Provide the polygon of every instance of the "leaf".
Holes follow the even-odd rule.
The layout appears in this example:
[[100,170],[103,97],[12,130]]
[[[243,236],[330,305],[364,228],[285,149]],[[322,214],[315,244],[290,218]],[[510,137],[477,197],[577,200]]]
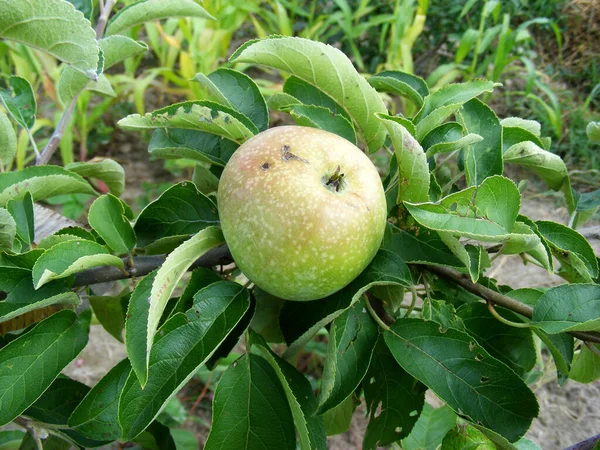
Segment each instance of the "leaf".
[[[582,345],[581,349],[573,362],[571,369],[569,373],[569,378],[581,383],[591,383],[599,379],[600,379],[600,356],[585,345]],[[591,345],[595,345],[596,350],[600,350],[599,346],[595,344],[589,344]]]
[[93,267],[110,265],[108,266],[123,267],[123,261],[119,258],[109,253],[104,246],[94,242],[82,240],[72,240],[60,243],[48,250],[38,258],[32,270],[33,281],[36,289],[52,280],[65,278],[71,275]]
[[136,221],[134,229],[137,236],[138,246],[143,247],[161,238],[170,236],[189,235],[211,226],[219,223],[216,207],[212,200],[199,192],[193,183],[183,181],[166,190],[158,199],[151,203],[141,212]]
[[93,1],[91,0],[66,0],[68,1],[75,6],[75,8],[81,12],[87,20],[91,20],[92,15],[93,11]]
[[497,448],[495,444],[476,428],[468,425],[465,427],[458,427],[451,430],[447,433],[442,442],[441,450],[464,450],[468,449],[475,450],[496,450]]
[[10,251],[12,249],[13,243],[16,237],[17,229],[17,225],[14,219],[10,213],[4,208],[0,208],[0,250],[6,250]]
[[2,430],[0,433],[0,450],[19,450],[21,442],[26,435],[26,433],[20,430]]
[[184,158],[205,163],[209,163],[224,167],[231,156],[239,145],[234,142],[214,134],[193,130],[170,128],[172,129],[158,129],[153,132],[151,141],[148,149],[152,156],[160,158],[171,159]]
[[136,25],[155,20],[173,17],[195,17],[214,20],[214,18],[203,8],[193,0],[140,0],[120,10],[117,14],[113,16],[109,22],[105,33],[107,36],[118,34],[124,30]]
[[442,331],[437,324],[417,319],[398,319],[384,334],[385,341],[394,356],[403,369],[421,381],[450,406],[472,421],[498,432],[510,441],[515,441],[526,432],[539,410],[535,396],[526,385],[510,368],[491,356],[467,334],[452,328]]
[[433,130],[440,126],[449,116],[457,112],[462,107],[461,103],[452,104],[446,105],[434,110],[415,125],[415,137],[420,142]]
[[327,446],[326,435],[323,417],[316,415],[318,404],[309,381],[293,366],[276,355],[261,336],[252,333],[252,342],[259,350],[262,357],[266,359],[274,370],[285,392],[294,420],[300,443],[300,450],[325,450]]
[[501,124],[504,129],[509,128],[520,128],[529,132],[535,136],[535,137],[540,138],[541,134],[541,124],[537,121],[533,120],[523,119],[519,117],[508,117],[501,120]]
[[[274,94],[280,98],[275,100],[282,103],[281,107],[296,104],[300,104],[324,107],[328,109],[334,114],[343,116],[351,122],[351,118],[348,114],[335,100],[315,86],[293,75],[286,79],[283,88],[283,93]],[[279,107],[273,109],[280,109]]]
[[115,35],[111,36],[107,36],[99,40],[98,42],[104,58],[104,71],[123,61],[131,57],[147,51],[148,47],[146,43],[142,41],[136,41],[126,36],[120,35]]
[[73,311],[62,310],[49,317],[5,346],[0,351],[0,379],[4,380],[0,388],[0,424],[4,425],[10,422],[36,401],[60,373],[81,351],[87,345],[89,328],[90,314],[85,312],[78,317]]
[[10,172],[0,173],[0,206],[5,206],[8,201],[12,199],[22,199],[28,191],[31,193],[34,202],[59,195],[79,193],[95,195],[96,193],[86,181],[78,175],[62,168],[57,166],[31,166],[24,169]]
[[24,243],[27,250],[30,248],[34,240],[34,220],[33,201],[30,193],[26,193],[22,200],[11,200],[7,202],[7,209],[15,220],[16,226],[16,236]]
[[421,146],[403,125],[396,120],[394,116],[384,115],[378,115],[378,119],[382,120],[391,138],[398,165],[399,186],[397,204],[404,201],[415,202],[425,202],[429,200],[429,168],[425,154]]
[[334,133],[342,137],[356,145],[356,137],[354,129],[351,123],[344,116],[334,114],[328,109],[320,106],[310,105],[291,105],[282,110],[290,113],[298,125],[311,127],[320,129]]
[[530,141],[525,141],[513,145],[504,152],[503,158],[506,163],[511,163],[526,167],[535,173],[552,189],[556,191],[561,190],[563,191],[570,212],[575,208],[575,204],[571,190],[567,167],[562,159],[557,155],[543,149]]
[[239,144],[244,142],[259,132],[256,126],[246,117],[227,107],[211,101],[190,101],[171,105],[144,115],[132,114],[120,120],[117,125],[125,130],[132,130],[166,128],[175,128],[201,131],[217,135]]
[[7,115],[0,111],[0,166],[8,166],[13,160],[17,151],[17,137],[14,128]]
[[553,334],[570,331],[600,331],[600,286],[595,284],[569,284],[554,287],[545,292],[534,307],[532,320],[532,324],[540,328],[547,333]]
[[[298,105],[303,103],[296,98],[291,95],[281,92],[277,92],[269,97],[267,100],[267,105],[268,109],[273,110],[282,110],[287,107],[294,105]],[[342,108],[338,106],[339,111],[343,114],[347,116],[345,112]],[[287,79],[289,80],[296,77],[291,76]],[[320,93],[325,97],[325,94]],[[313,86],[307,85],[308,86],[312,87]]]
[[320,414],[342,403],[347,397],[351,396],[362,380],[367,372],[373,351],[378,338],[378,327],[367,311],[363,303],[359,301],[332,322],[329,332],[328,350],[323,370],[323,374],[318,398]]
[[193,307],[193,299],[196,293],[209,285],[222,280],[222,278],[214,271],[210,269],[200,267],[192,270],[188,283],[177,301],[176,305],[171,313],[172,316],[178,312],[184,313]]
[[84,384],[66,377],[62,376],[53,381],[50,387],[22,414],[39,422],[54,425],[67,425],[68,418],[76,407],[91,389]]
[[385,129],[373,113],[387,113],[385,106],[379,95],[355,69],[350,61],[341,51],[325,44],[300,38],[274,36],[266,39],[250,41],[238,48],[230,58],[231,62],[244,63],[252,63],[270,67],[285,71],[318,88],[336,102],[352,117],[365,139],[370,152],[376,151],[383,145],[385,137]]
[[252,290],[256,301],[256,310],[249,327],[268,342],[283,343],[284,339],[279,323],[279,318],[282,308],[286,301],[276,297],[264,291],[257,287]]
[[[30,275],[18,282],[14,288],[10,290],[7,297],[4,301],[0,301],[0,323],[8,321],[25,313],[57,304],[66,304],[79,305],[80,301],[79,296],[62,283],[49,283],[35,291]],[[5,273],[3,269],[3,277]]]
[[[34,94],[31,85],[27,79],[17,76],[12,76],[8,79],[11,89],[0,89],[0,99],[6,109],[20,126],[28,129],[32,128],[35,122],[36,111],[37,107]],[[0,28],[2,25],[2,17],[0,14]]]
[[209,92],[225,105],[236,110],[252,121],[259,131],[265,131],[268,127],[269,119],[267,106],[263,96],[255,82],[247,75],[241,72],[227,68],[219,68],[207,77],[200,72],[193,78],[207,88]]
[[369,369],[363,381],[363,387],[369,420],[363,441],[363,450],[370,450],[389,445],[409,435],[420,415],[424,405],[425,395],[425,387],[402,369],[398,364],[382,339],[379,339],[374,351]]
[[426,152],[427,159],[435,155],[435,154],[455,151],[477,143],[484,139],[480,135],[471,133],[463,136],[463,127],[459,124],[455,122],[449,122],[441,125],[431,131],[423,138],[422,143],[423,148]]
[[89,439],[113,441],[120,439],[121,431],[117,419],[119,397],[131,370],[128,360],[124,359],[110,370],[88,393],[68,418],[68,426]]
[[200,193],[207,195],[217,192],[218,188],[219,180],[209,169],[200,164],[195,164],[194,171],[192,177],[192,181]]
[[465,162],[467,182],[471,185],[481,185],[485,179],[494,175],[502,175],[503,171],[502,132],[502,128],[497,117],[493,111],[481,101],[477,99],[473,99],[463,105],[460,113],[466,129],[470,133],[479,135],[484,139],[476,143],[466,149],[465,154]]
[[324,413],[323,416],[327,437],[344,433],[349,430],[352,420],[353,413],[355,408],[352,397],[348,397],[345,401],[336,407]]
[[110,194],[106,194],[96,199],[90,207],[88,215],[89,224],[115,253],[120,254],[128,253],[136,246],[136,235],[129,221],[125,216],[125,210],[121,201],[116,197]]
[[355,280],[346,287],[334,294],[324,299],[307,302],[301,302],[287,301],[283,306],[280,317],[280,326],[288,347],[286,354],[294,354],[302,347],[324,326],[332,321],[355,303],[360,297],[364,293],[374,286],[383,285],[389,285],[412,286],[412,280],[408,267],[402,259],[388,250],[380,249],[371,263]]
[[115,296],[89,296],[89,302],[93,312],[96,317],[105,330],[116,339],[121,342],[123,342],[123,331],[125,323],[125,311],[123,301],[127,297]]
[[112,194],[118,197],[124,192],[125,186],[125,172],[122,166],[112,159],[103,159],[84,162],[74,162],[65,166],[66,169],[83,177],[97,179],[103,181],[107,186]]
[[588,123],[586,127],[586,134],[588,138],[591,142],[600,142],[600,122],[593,122],[593,121]]
[[423,449],[430,450],[437,450],[447,432],[455,426],[457,419],[456,415],[448,405],[435,409],[426,402],[421,413],[409,436],[402,441],[402,448],[405,450],[419,450]]
[[589,281],[593,278],[598,277],[599,272],[597,259],[591,246],[587,240],[578,232],[570,228],[555,222],[547,221],[537,221],[536,223],[539,233],[543,236],[550,246],[554,255],[563,265],[566,264],[572,266],[585,280]]
[[419,108],[422,107],[424,98],[429,95],[429,89],[426,83],[423,79],[412,74],[400,71],[382,71],[368,78],[368,82],[376,89],[380,92],[387,92],[394,93],[409,99]]
[[210,356],[244,315],[249,305],[249,294],[245,288],[235,283],[222,281],[211,285],[195,294],[194,307],[184,314],[179,313],[168,319],[159,331],[149,356],[148,379],[143,389],[134,373],[130,374],[119,400],[119,422],[123,431],[122,437],[127,440],[132,439],[147,427],[179,389],[193,376],[196,371]]
[[148,428],[139,435],[134,438],[133,442],[137,443],[142,449],[157,450],[178,450],[172,436],[170,428],[169,428],[156,420],[151,423]]
[[28,0],[17,2],[10,0],[0,0],[0,38],[17,41],[45,52],[70,65],[92,79],[96,79],[99,57],[99,48],[94,31],[89,21],[71,4],[62,0]]
[[[482,303],[463,304],[457,311],[457,315],[462,319],[466,332],[472,336],[495,358],[503,362],[522,378],[534,367],[537,360],[536,350],[531,329],[511,327],[499,321],[491,315],[486,305]],[[521,322],[520,316],[508,310],[496,307],[500,315],[513,322]]]
[[443,231],[438,231],[439,236],[444,243],[463,264],[467,269],[472,282],[476,283],[483,271],[491,266],[490,260],[488,254],[482,246],[463,245],[460,241],[451,234]]
[[251,354],[246,354],[230,366],[222,376],[216,388],[213,403],[213,424],[205,446],[206,450],[241,448],[252,449],[257,448],[272,448],[292,450],[296,449],[294,422],[287,398],[275,371],[266,360],[259,356]]
[[92,81],[84,75],[69,66],[63,68],[57,87],[58,98],[63,106],[68,106],[83,90],[87,90],[111,97],[116,97],[117,95],[113,89],[111,83],[105,75],[101,74],[96,81]]

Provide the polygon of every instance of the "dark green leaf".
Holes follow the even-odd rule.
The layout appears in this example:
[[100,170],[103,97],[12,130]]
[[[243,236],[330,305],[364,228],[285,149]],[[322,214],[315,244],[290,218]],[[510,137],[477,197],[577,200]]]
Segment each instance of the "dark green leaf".
[[600,379],[600,357],[596,352],[600,351],[600,346],[593,344],[589,345],[595,345],[596,353],[586,346],[588,345],[582,345],[580,352],[577,355],[574,360],[569,374],[569,378],[581,383],[591,383],[599,379]]
[[10,200],[7,204],[7,210],[10,212],[14,219],[16,224],[16,234],[20,240],[24,243],[27,250],[30,248],[34,238],[34,221],[33,202],[31,194],[29,192],[25,194],[22,200]]
[[387,92],[394,93],[409,99],[419,108],[423,105],[423,99],[429,95],[429,89],[425,81],[421,78],[412,74],[400,71],[382,71],[368,78],[369,83],[376,89],[381,92]]
[[67,425],[69,417],[74,410],[91,389],[84,384],[66,377],[62,376],[57,378],[35,403],[28,408],[23,414],[40,422],[53,425]]
[[17,225],[13,217],[8,210],[0,207],[0,250],[6,250],[10,251],[13,247],[13,244],[17,234]]
[[194,171],[192,177],[192,181],[198,190],[200,192],[205,195],[208,195],[216,192],[218,188],[219,180],[209,169],[200,164],[195,164]]
[[131,370],[130,362],[126,358],[110,370],[85,397],[72,413],[68,421],[68,426],[89,439],[114,441],[119,439],[121,432],[118,422],[118,400],[126,380]]
[[327,436],[330,436],[344,433],[349,430],[352,420],[352,418],[355,407],[352,397],[348,397],[345,401],[336,407],[324,413],[323,417]]
[[525,433],[533,420],[538,414],[538,405],[534,395],[525,384],[510,368],[491,356],[466,333],[453,329],[441,330],[437,324],[417,319],[399,319],[384,334],[386,343],[399,364],[409,373],[421,381],[454,409],[471,420],[497,432],[511,441],[515,441]]
[[82,313],[78,318],[73,311],[63,310],[42,321],[29,331],[23,334],[0,350],[0,377],[3,381],[0,387],[0,426],[10,422],[37,400],[40,396],[52,383],[59,374],[81,351],[87,345],[90,317],[89,311]]
[[90,207],[88,215],[88,220],[90,225],[100,236],[113,251],[118,254],[128,253],[136,246],[136,237],[133,229],[129,221],[125,215],[125,209],[122,202],[116,197],[110,194],[106,194],[96,199]]
[[139,247],[143,247],[158,239],[171,236],[188,235],[193,234],[209,226],[218,224],[218,217],[216,207],[212,200],[199,192],[193,183],[184,181],[173,186],[163,193],[158,199],[151,203],[141,212],[136,221],[134,229],[137,237]]
[[254,287],[253,292],[256,302],[256,310],[250,324],[250,328],[263,337],[268,342],[283,343],[284,339],[280,326],[279,321],[281,310],[286,301],[276,297],[256,287]]
[[342,137],[356,145],[356,136],[354,128],[349,120],[342,115],[337,115],[330,110],[324,107],[313,105],[290,105],[282,110],[289,112],[298,125],[316,128],[331,132]]
[[120,296],[90,296],[89,299],[90,305],[96,317],[105,330],[116,339],[121,342],[123,342],[123,331],[125,323],[126,308],[124,304],[124,297]]
[[26,433],[20,430],[4,430],[0,432],[0,450],[18,450],[23,439]]
[[148,376],[147,382],[142,390],[135,373],[130,373],[119,402],[119,422],[122,428],[124,439],[132,439],[145,429],[156,417],[168,402],[205,362],[241,319],[249,306],[249,293],[243,286],[230,282],[219,282],[211,285],[197,293],[194,298],[194,307],[184,314],[179,313],[170,318],[158,331],[149,357]]
[[35,122],[36,111],[37,107],[34,94],[31,85],[27,79],[17,76],[10,76],[9,80],[10,88],[6,89],[0,88],[0,99],[6,109],[20,126],[28,129],[32,128]]
[[286,394],[275,371],[267,361],[258,355],[247,354],[230,366],[222,376],[216,389],[213,404],[213,424],[205,446],[206,450],[241,448],[252,450],[275,448],[283,450],[296,450],[296,442],[293,416],[286,398]]
[[283,88],[283,92],[291,98],[287,101],[294,99],[299,104],[319,106],[329,109],[334,115],[342,115],[351,121],[350,117],[338,103],[318,88],[310,84],[295,76],[289,76],[285,82]]
[[363,442],[363,450],[372,450],[389,445],[409,435],[421,413],[425,398],[425,387],[402,369],[398,364],[382,339],[379,339],[374,351],[370,366],[363,383],[365,399],[369,416],[369,420]]
[[177,450],[175,442],[168,427],[157,421],[153,421],[146,430],[132,440],[136,443],[140,445],[142,449],[153,450]]

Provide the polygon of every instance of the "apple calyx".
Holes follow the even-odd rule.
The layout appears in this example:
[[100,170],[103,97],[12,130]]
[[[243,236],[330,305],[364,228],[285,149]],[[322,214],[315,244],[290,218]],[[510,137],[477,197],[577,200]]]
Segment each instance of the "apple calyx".
[[339,165],[338,165],[336,170],[333,175],[329,178],[325,185],[336,192],[339,192],[343,187],[344,176],[345,174],[344,173],[340,173],[341,169]]

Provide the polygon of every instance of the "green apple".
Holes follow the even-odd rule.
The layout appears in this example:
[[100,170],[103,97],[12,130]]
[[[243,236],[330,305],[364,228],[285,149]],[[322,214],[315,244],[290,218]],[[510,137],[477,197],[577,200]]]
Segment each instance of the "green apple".
[[234,153],[223,171],[218,188],[219,215],[225,239],[237,265],[251,281],[268,293],[287,300],[307,301],[326,297],[347,285],[371,262],[381,243],[386,225],[386,200],[380,176],[369,158],[356,146],[335,134],[313,128],[297,126],[282,126],[265,131],[247,141]]

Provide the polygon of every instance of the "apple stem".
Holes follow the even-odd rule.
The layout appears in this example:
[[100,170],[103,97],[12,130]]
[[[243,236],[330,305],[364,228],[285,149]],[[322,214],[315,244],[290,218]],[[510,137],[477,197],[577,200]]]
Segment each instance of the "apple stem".
[[339,174],[341,169],[339,165],[338,165],[336,170],[326,183],[326,186],[331,186],[337,192],[339,192],[341,187],[344,176],[344,173]]

